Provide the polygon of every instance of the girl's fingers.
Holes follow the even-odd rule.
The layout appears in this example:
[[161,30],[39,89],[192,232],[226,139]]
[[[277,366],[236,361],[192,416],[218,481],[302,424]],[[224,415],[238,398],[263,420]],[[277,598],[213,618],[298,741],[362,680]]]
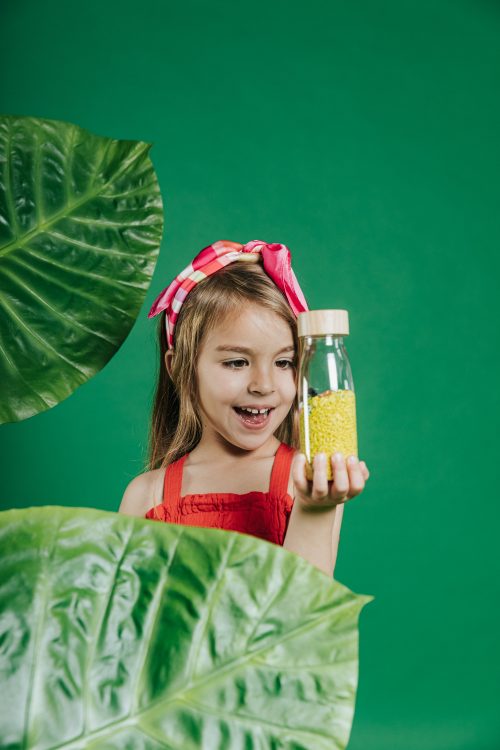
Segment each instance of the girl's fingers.
[[364,461],[360,461],[359,464],[360,468],[365,480],[370,476],[370,473]]
[[317,453],[313,460],[313,487],[311,495],[312,500],[318,501],[328,495],[327,463],[327,458],[325,453]]
[[349,456],[347,463],[350,481],[350,489],[349,496],[352,497],[360,493],[364,489],[365,481],[359,460],[356,456]]
[[333,473],[333,485],[329,495],[337,500],[341,500],[345,498],[349,491],[349,485],[350,481],[346,465],[346,462],[342,454],[338,452],[331,456],[331,461]]

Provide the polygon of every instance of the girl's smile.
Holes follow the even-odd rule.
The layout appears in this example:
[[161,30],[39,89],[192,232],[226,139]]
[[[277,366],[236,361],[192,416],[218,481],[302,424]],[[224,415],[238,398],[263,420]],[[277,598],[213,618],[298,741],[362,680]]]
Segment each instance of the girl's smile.
[[[243,409],[239,407],[233,407],[234,410],[238,418],[244,426],[245,428],[255,430],[261,429],[269,423],[273,409],[268,409],[263,411],[261,410],[257,413],[252,413],[251,411]],[[256,408],[252,411],[256,411],[257,407]]]

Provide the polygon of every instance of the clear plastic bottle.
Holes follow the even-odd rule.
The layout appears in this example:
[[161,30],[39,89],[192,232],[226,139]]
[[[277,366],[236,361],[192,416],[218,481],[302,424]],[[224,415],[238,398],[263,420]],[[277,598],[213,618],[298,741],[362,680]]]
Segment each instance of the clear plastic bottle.
[[345,459],[350,455],[358,455],[355,394],[351,368],[343,337],[349,335],[348,311],[344,310],[315,310],[299,313],[297,320],[300,349],[298,392],[300,435],[300,449],[306,456],[306,477],[313,480],[313,459],[316,454],[323,452],[327,454],[327,475],[329,480],[333,479],[331,457],[336,451],[341,451]]

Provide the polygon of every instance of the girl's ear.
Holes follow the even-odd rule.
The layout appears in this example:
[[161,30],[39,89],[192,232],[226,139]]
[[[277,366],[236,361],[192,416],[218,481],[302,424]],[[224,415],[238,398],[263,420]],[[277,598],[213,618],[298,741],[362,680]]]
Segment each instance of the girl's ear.
[[168,373],[171,379],[172,379],[172,358],[174,354],[174,349],[170,349],[165,352],[165,365]]

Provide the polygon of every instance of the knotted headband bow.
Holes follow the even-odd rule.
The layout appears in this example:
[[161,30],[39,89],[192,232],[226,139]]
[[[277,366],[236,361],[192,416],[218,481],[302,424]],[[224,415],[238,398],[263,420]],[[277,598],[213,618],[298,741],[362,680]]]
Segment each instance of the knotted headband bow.
[[166,333],[168,348],[172,349],[174,328],[181,307],[188,294],[194,286],[229,263],[243,259],[246,253],[262,255],[264,269],[268,275],[284,293],[295,315],[308,310],[307,304],[291,266],[291,254],[286,246],[278,243],[269,244],[256,240],[243,245],[222,239],[204,248],[194,259],[158,296],[152,306],[148,316],[150,318],[165,310]]

